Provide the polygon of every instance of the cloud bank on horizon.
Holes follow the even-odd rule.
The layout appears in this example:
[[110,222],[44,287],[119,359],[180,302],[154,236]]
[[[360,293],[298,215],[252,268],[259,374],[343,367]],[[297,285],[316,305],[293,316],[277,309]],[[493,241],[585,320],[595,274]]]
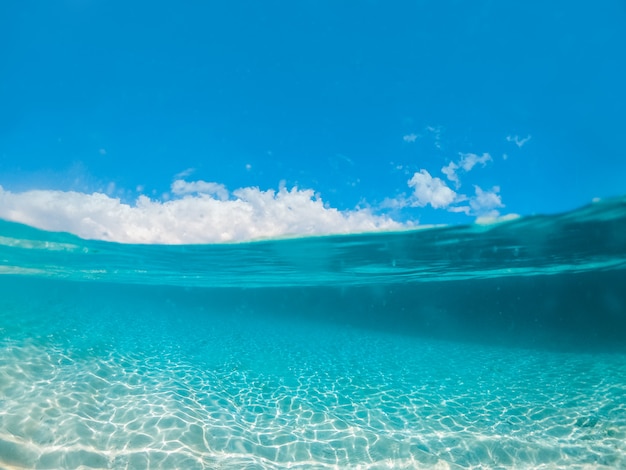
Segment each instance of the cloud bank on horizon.
[[74,191],[38,190],[14,192],[0,188],[0,218],[25,224],[45,230],[70,232],[83,238],[128,243],[177,244],[235,242],[294,236],[337,234],[406,229],[416,226],[417,222],[411,220],[401,222],[379,211],[383,209],[427,206],[476,217],[478,222],[496,219],[500,216],[499,209],[503,207],[498,186],[486,190],[474,185],[474,194],[470,196],[458,192],[460,185],[460,174],[469,172],[477,165],[484,166],[493,159],[488,153],[480,155],[467,153],[441,169],[456,190],[424,169],[414,173],[407,183],[413,193],[385,200],[378,211],[368,207],[342,211],[328,205],[311,189],[285,188],[262,190],[257,187],[243,187],[230,192],[223,184],[199,180],[190,181],[180,178],[171,183],[171,195],[163,200],[154,200],[142,194],[131,205],[102,192],[87,193]]
[[295,188],[263,191],[254,187],[241,188],[229,193],[223,185],[210,182],[175,180],[171,188],[175,197],[167,201],[155,201],[141,194],[132,206],[101,192],[90,194],[72,191],[36,190],[14,193],[0,188],[0,218],[33,226],[44,230],[69,232],[84,238],[127,243],[176,244],[231,242],[299,235],[333,234],[400,229],[406,226],[386,216],[375,215],[368,209],[342,211],[329,207],[311,190],[302,190]]

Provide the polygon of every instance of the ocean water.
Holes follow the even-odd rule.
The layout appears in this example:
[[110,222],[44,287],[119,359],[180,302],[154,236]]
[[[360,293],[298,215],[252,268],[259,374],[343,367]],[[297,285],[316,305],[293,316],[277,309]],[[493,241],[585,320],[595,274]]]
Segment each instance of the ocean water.
[[0,221],[0,468],[222,469],[343,468],[626,468],[626,198],[599,202],[567,214],[529,217],[495,225],[433,228],[406,232],[304,238],[225,245],[181,246],[137,246],[91,241]]

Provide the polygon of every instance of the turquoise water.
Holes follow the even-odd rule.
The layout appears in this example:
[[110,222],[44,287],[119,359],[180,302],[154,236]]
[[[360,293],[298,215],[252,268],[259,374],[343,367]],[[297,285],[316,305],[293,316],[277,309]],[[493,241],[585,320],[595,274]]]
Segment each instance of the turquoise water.
[[211,468],[626,468],[626,199],[614,199],[562,215],[529,217],[496,225],[433,228],[408,232],[294,239],[226,245],[184,246],[138,246],[89,241],[0,221],[0,468]]

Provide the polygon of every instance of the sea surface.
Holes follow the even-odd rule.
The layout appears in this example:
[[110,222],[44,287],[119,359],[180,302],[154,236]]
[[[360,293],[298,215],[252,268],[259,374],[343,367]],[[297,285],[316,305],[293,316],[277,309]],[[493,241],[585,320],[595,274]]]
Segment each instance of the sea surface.
[[556,469],[626,468],[626,197],[598,202],[566,214],[526,217],[500,224],[442,227],[402,232],[302,238],[219,245],[169,246],[126,245],[83,240],[71,235],[43,231],[0,220],[0,468],[215,469],[393,468]]

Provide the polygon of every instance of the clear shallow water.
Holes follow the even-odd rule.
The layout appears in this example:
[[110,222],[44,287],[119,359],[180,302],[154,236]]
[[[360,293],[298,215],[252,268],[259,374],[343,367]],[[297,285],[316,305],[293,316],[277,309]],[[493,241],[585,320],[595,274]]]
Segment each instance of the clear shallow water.
[[5,223],[0,230],[0,352],[0,468],[462,468],[618,468],[626,466],[626,208],[623,200],[614,200],[560,216],[531,218],[491,227],[463,227],[402,233],[290,240],[225,246],[145,247],[92,242]]

